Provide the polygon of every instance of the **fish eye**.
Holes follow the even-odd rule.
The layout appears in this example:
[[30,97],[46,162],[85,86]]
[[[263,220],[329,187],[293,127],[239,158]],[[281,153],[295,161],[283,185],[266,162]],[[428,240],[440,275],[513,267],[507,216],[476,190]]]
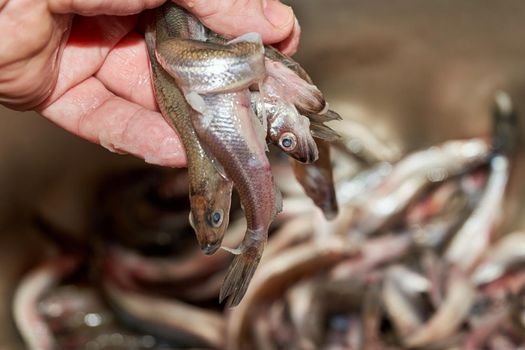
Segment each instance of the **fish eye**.
[[223,220],[223,211],[219,209],[214,211],[213,211],[210,216],[210,221],[213,227],[217,228],[218,227],[222,224]]
[[296,136],[293,133],[287,132],[281,136],[279,140],[279,144],[283,150],[288,151],[295,149],[297,142]]

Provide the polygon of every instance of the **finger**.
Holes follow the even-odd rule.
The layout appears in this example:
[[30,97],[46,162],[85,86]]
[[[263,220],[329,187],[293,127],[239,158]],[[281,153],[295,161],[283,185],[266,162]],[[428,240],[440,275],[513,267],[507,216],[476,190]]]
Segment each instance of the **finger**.
[[64,49],[61,60],[57,79],[55,87],[51,94],[39,109],[41,109],[54,102],[68,90],[90,77],[98,71],[104,62],[111,49],[128,33],[132,30],[136,23],[136,17],[132,16],[124,17],[103,16],[91,17],[83,17],[77,16],[75,19],[68,41]]
[[105,86],[108,89],[116,95],[125,99],[143,106],[148,109],[153,110],[157,109],[150,76],[149,60],[145,43],[143,37],[136,33],[132,32],[119,42],[110,52],[106,58],[102,66],[96,74],[96,78],[100,80]]
[[65,13],[73,13],[86,16],[101,15],[127,15],[136,14],[142,11],[160,6],[166,0],[49,0],[49,7],[52,12],[64,14]]
[[299,42],[301,31],[300,26],[296,18],[292,32],[289,37],[282,41],[274,45],[276,48],[287,55],[291,56],[296,53],[299,46]]
[[149,163],[168,166],[180,167],[186,165],[186,160],[184,150],[176,133],[164,120],[160,114],[116,96],[106,89],[100,81],[92,77],[71,89],[56,101],[40,112],[54,122],[72,133],[99,144],[112,151],[122,153],[130,153],[144,159]]
[[0,32],[2,36],[0,43],[0,103],[5,104],[12,108],[19,109],[30,109],[42,102],[49,94],[55,82],[57,71],[52,67],[56,67],[60,51],[60,44],[67,32],[70,16],[52,16],[47,9],[45,2],[39,2],[23,0],[5,2],[0,9]]
[[226,0],[218,1],[196,0],[175,0],[175,2],[194,14],[209,28],[221,34],[231,37],[235,37],[253,31],[260,33],[265,43],[276,43],[286,39],[289,36],[293,29],[295,17],[292,9],[276,0]]

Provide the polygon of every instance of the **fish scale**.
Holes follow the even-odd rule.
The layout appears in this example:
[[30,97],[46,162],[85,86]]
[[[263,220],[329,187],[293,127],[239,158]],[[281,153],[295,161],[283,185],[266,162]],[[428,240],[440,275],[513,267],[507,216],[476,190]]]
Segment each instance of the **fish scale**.
[[[185,100],[181,91],[177,86],[174,80],[158,63],[155,56],[155,48],[157,43],[167,40],[173,36],[183,36],[188,37],[191,33],[192,19],[184,14],[182,10],[170,5],[165,5],[158,9],[155,18],[155,23],[148,26],[145,36],[149,56],[155,94],[158,106],[164,118],[177,132],[184,146],[188,160],[189,188],[192,222],[201,248],[209,255],[218,249],[229,222],[229,214],[231,202],[232,183],[221,175],[202,147],[193,128],[190,118],[194,112]],[[209,219],[209,214],[219,210],[223,212],[223,219],[220,225],[214,226]]]
[[[194,118],[194,124],[201,141],[214,154],[225,169],[235,169],[235,178],[240,179],[234,182],[237,190],[243,201],[245,208],[257,208],[257,210],[245,210],[248,228],[255,229],[268,226],[273,218],[272,216],[275,198],[271,191],[258,188],[256,184],[266,184],[268,188],[273,189],[273,178],[270,171],[270,165],[265,155],[265,151],[255,134],[250,135],[251,118],[255,118],[250,108],[238,105],[244,101],[249,100],[249,91],[235,93],[207,96],[203,97],[210,115]],[[207,118],[211,118],[211,122],[207,125],[203,125],[202,121]],[[239,110],[243,111],[245,120],[241,120],[239,116]]]
[[[228,297],[227,306],[235,306],[240,302],[246,291],[261,258],[267,239],[269,227],[275,216],[282,208],[282,199],[274,184],[269,162],[265,154],[266,146],[265,138],[258,131],[259,122],[251,106],[249,87],[255,84],[261,85],[269,68],[265,64],[265,50],[259,34],[249,33],[229,42],[210,42],[207,34],[202,37],[178,37],[158,43],[155,54],[158,61],[165,70],[173,77],[189,103],[196,112],[191,115],[192,124],[202,145],[221,165],[227,177],[232,180],[238,192],[247,219],[247,230],[243,240],[238,248],[232,251],[237,255],[228,269],[219,297],[221,301]],[[285,96],[297,95],[298,99],[291,99],[290,103],[307,111],[329,115],[325,101],[318,89],[304,80],[281,63],[268,63],[278,84],[283,84],[297,90]],[[312,161],[317,155],[307,156],[306,161]],[[324,133],[330,135],[330,129],[325,126]]]

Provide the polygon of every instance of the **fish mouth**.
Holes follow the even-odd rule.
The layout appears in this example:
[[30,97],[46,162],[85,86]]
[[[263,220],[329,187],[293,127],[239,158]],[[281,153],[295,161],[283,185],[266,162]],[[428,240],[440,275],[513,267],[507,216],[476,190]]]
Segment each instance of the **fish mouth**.
[[201,244],[200,249],[207,255],[211,255],[213,254],[220,248],[221,242],[222,241],[218,240],[214,242]]
[[307,151],[304,155],[296,157],[296,159],[300,162],[305,164],[309,164],[313,163],[318,160],[318,156],[319,158],[317,147],[315,147],[315,142],[313,147],[308,146],[306,147]]
[[313,163],[317,161],[319,157],[319,155],[317,147],[314,141],[312,147],[309,147],[308,157],[307,160],[308,163]]

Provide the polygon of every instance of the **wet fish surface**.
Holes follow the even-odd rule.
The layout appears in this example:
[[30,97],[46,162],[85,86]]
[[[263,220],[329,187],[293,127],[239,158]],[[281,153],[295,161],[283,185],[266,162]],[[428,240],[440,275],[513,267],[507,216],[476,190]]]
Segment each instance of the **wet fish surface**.
[[190,206],[191,205],[190,221],[195,230],[200,245],[203,251],[208,254],[214,253],[220,246],[229,221],[229,215],[231,203],[232,182],[221,175],[202,147],[199,141],[191,123],[191,115],[195,114],[184,98],[182,93],[171,76],[158,64],[155,54],[156,45],[174,36],[190,36],[191,25],[196,26],[183,10],[172,4],[167,4],[156,10],[155,23],[149,26],[146,34],[146,38],[157,103],[164,117],[171,126],[175,128],[185,148],[188,161]]
[[250,94],[248,87],[263,80],[265,72],[262,42],[259,36],[254,34],[248,34],[222,45],[194,40],[175,39],[163,42],[156,49],[156,55],[163,67],[168,70],[182,89],[186,99],[196,112],[191,119],[195,130],[204,147],[218,162],[226,174],[233,182],[238,193],[245,212],[247,223],[247,231],[227,274],[220,295],[220,301],[229,296],[228,305],[233,306],[239,303],[246,290],[261,257],[266,242],[268,229],[274,217],[281,209],[281,200],[273,181],[269,162],[265,153],[265,140],[261,140],[257,133],[258,121],[251,107]]

